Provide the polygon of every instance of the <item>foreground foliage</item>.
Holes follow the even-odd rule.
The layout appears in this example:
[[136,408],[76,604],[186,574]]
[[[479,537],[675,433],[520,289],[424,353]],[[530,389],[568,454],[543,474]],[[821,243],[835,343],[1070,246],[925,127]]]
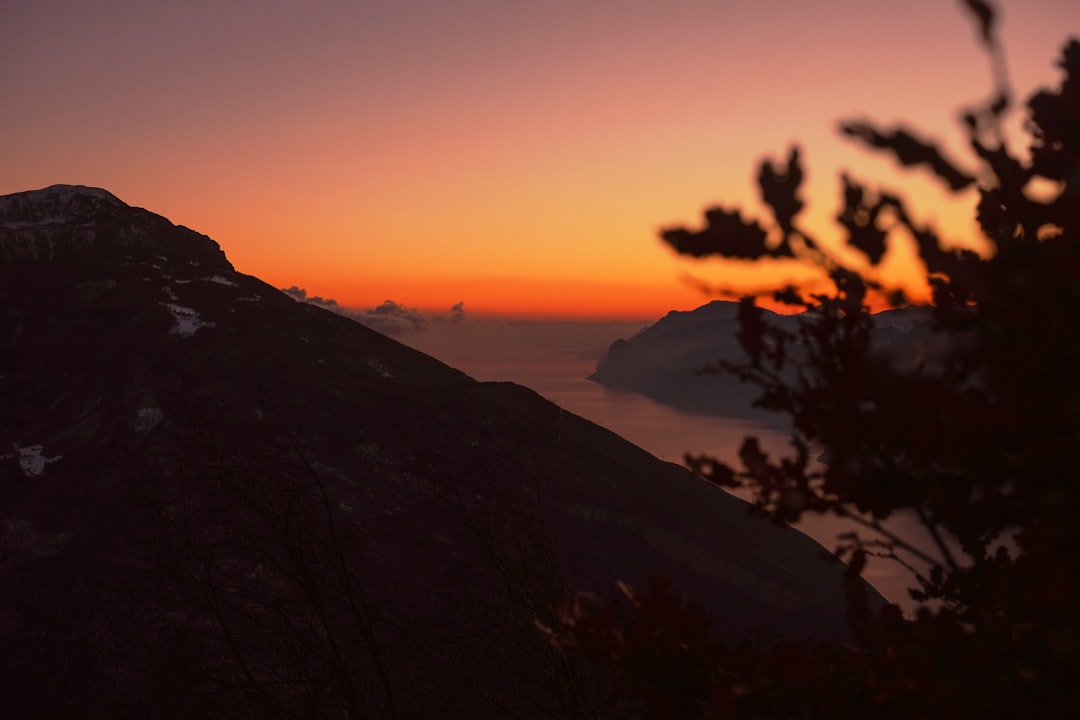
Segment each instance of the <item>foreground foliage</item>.
[[[799,227],[801,169],[799,149],[792,149],[785,166],[763,162],[758,179],[762,196],[775,218],[771,229],[733,209],[709,208],[701,230],[664,230],[663,239],[679,254],[745,259],[792,258],[819,265],[831,279],[831,292],[805,296],[792,287],[778,289],[773,299],[807,310],[795,331],[768,325],[751,297],[741,301],[739,338],[748,360],[722,368],[761,388],[759,404],[791,417],[793,456],[774,460],[750,437],[743,443],[738,471],[710,457],[687,457],[691,468],[721,487],[753,489],[756,505],[782,521],[797,521],[804,512],[841,515],[863,528],[840,538],[839,554],[849,563],[849,617],[855,641],[846,647],[735,648],[709,636],[707,620],[695,606],[672,597],[660,582],[640,592],[625,587],[631,613],[583,596],[565,611],[552,642],[613,667],[620,688],[658,717],[867,716],[879,717],[1075,716],[1079,704],[1069,686],[1080,673],[1080,489],[1075,481],[1080,453],[1080,41],[1067,42],[1059,64],[1064,76],[1059,89],[1040,91],[1027,101],[1029,158],[1007,148],[1001,120],[1013,104],[991,8],[979,0],[967,0],[996,77],[993,98],[963,115],[975,167],[959,165],[914,131],[851,121],[840,126],[844,135],[931,174],[952,192],[978,188],[978,224],[993,250],[987,258],[963,249],[946,249],[933,229],[914,222],[904,198],[843,177],[843,208],[837,218],[849,244],[866,256],[868,271],[848,268]],[[875,276],[890,233],[905,231],[917,244],[933,294],[927,343],[907,357],[875,351],[868,301],[874,293],[899,307],[907,298]],[[915,618],[904,618],[895,605],[872,609],[857,578],[869,559],[879,557],[904,563],[916,574],[911,596],[922,603]],[[883,521],[897,514],[918,518],[930,545],[894,533]]]

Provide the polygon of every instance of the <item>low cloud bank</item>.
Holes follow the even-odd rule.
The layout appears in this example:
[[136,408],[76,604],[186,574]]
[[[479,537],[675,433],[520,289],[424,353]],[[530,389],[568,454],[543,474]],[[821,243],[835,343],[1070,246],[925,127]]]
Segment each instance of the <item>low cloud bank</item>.
[[351,319],[388,336],[425,331],[432,322],[448,321],[462,321],[465,317],[464,302],[459,302],[453,305],[448,313],[428,313],[388,300],[373,308],[361,309],[344,307],[335,300],[318,296],[309,296],[305,289],[294,286],[282,291],[297,301],[314,305]]

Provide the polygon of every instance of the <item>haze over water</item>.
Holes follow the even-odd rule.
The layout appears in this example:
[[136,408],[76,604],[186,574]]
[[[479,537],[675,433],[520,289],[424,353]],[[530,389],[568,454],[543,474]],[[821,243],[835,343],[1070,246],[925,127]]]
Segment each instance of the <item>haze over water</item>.
[[614,391],[586,379],[595,368],[599,357],[615,339],[630,337],[646,323],[536,323],[530,322],[488,323],[475,321],[438,327],[432,331],[399,339],[483,381],[510,381],[527,386],[559,406],[607,428],[662,459],[681,464],[685,452],[709,451],[733,462],[740,442],[747,432],[768,434],[782,439],[775,430],[741,420],[691,414],[655,402],[637,393]]
[[[637,393],[614,391],[586,379],[613,340],[630,337],[648,323],[606,322],[587,323],[499,322],[470,320],[461,323],[440,322],[423,332],[398,337],[401,341],[471,375],[479,381],[510,381],[529,387],[561,407],[606,428],[664,460],[681,464],[686,453],[709,453],[738,468],[738,450],[745,436],[756,435],[766,450],[779,455],[787,446],[786,432],[747,420],[687,413],[659,403]],[[905,590],[914,583],[909,572],[895,562],[872,559],[863,575],[889,600],[897,603],[908,613],[916,607]],[[807,516],[796,526],[831,551],[837,546],[836,535],[851,529],[851,525],[831,517]],[[906,537],[922,535],[915,522],[898,517],[889,526]]]

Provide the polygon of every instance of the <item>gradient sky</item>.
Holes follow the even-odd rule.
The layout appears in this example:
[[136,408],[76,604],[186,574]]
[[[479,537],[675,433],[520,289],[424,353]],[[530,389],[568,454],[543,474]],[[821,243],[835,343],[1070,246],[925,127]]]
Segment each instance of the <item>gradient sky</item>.
[[[840,168],[913,194],[922,219],[938,221],[957,242],[970,235],[970,197],[949,203],[937,186],[858,150],[835,136],[837,118],[907,119],[958,149],[963,146],[955,118],[960,107],[984,100],[991,87],[988,66],[959,2],[846,0],[670,0],[420,1],[37,0],[4,4],[0,14],[0,194],[64,183],[93,185],[215,238],[240,271],[354,306],[374,306],[389,298],[412,307],[445,310],[460,300],[474,314],[651,318],[707,300],[684,276],[723,286],[776,279],[789,269],[680,261],[657,241],[659,227],[698,223],[704,206],[718,202],[759,209],[752,178],[762,155],[781,157],[797,140],[809,169],[805,226],[827,237],[836,208]],[[1066,37],[1080,34],[1080,1],[1015,0],[1000,3],[1011,78],[1021,96],[1059,80],[1053,63]],[[898,277],[912,261],[899,242],[888,261]]]

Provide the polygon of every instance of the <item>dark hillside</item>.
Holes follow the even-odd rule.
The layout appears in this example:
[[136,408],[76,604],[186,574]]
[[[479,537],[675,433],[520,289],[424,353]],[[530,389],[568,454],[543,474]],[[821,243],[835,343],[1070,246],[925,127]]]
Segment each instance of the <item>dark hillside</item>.
[[638,584],[657,571],[689,596],[708,599],[710,616],[731,636],[757,640],[846,637],[839,567],[824,562],[816,542],[747,515],[747,505],[517,385],[477,383],[463,374],[345,318],[296,302],[258,279],[236,272],[213,240],[91,188],[56,186],[0,198],[0,689],[11,717],[564,717],[615,714],[583,665],[549,650],[537,630],[577,588],[610,594],[617,580]]

